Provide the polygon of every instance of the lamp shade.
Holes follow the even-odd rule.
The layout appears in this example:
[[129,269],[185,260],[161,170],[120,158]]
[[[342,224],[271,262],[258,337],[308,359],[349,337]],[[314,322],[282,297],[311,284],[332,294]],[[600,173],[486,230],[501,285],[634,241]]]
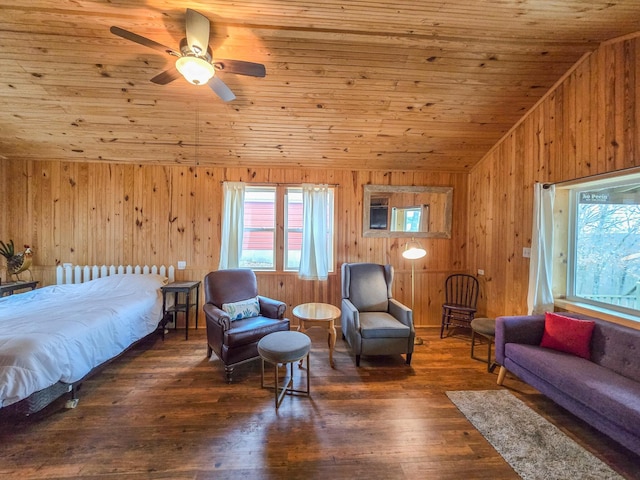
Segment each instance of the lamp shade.
[[207,84],[210,79],[215,75],[215,69],[213,65],[202,58],[190,56],[185,56],[179,58],[176,62],[176,69],[182,74],[186,80],[195,85],[202,85]]
[[420,243],[414,240],[406,243],[404,251],[402,252],[402,256],[406,259],[413,260],[421,258],[426,255],[426,250],[422,247]]

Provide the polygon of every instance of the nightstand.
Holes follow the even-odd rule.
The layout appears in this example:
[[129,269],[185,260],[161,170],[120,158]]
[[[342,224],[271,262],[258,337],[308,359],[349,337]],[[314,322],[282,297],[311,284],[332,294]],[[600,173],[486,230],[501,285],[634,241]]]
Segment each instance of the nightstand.
[[[185,340],[188,339],[189,316],[191,308],[195,306],[195,320],[196,330],[198,327],[199,292],[201,281],[183,281],[170,283],[160,288],[163,294],[163,316],[170,312],[173,316],[174,326],[177,330],[177,313],[182,311],[185,315]],[[173,305],[167,307],[167,294],[173,294]],[[194,290],[195,292],[195,302],[192,302]]]

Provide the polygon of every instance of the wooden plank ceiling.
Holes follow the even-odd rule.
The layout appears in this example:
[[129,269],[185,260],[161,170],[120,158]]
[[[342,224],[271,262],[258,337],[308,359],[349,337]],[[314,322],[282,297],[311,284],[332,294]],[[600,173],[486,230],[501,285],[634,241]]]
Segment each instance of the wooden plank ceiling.
[[[0,0],[0,159],[33,159],[259,167],[305,167],[462,171],[469,170],[552,85],[584,54],[595,49],[603,41],[636,32],[640,23],[639,0],[403,0],[313,1],[293,0],[180,2],[173,0],[31,0],[27,2]],[[185,8],[193,8],[211,19],[210,45],[216,57],[262,62],[268,73],[263,79],[220,72],[220,76],[238,98],[225,104],[206,87],[193,86],[181,78],[162,87],[148,80],[174,63],[172,57],[110,34],[109,26],[116,25],[176,49],[184,35]]]

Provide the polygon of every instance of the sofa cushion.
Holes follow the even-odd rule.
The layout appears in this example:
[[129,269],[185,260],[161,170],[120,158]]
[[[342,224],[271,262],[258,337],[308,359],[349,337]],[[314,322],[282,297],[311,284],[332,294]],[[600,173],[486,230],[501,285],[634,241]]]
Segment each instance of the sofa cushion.
[[376,338],[408,338],[411,331],[409,327],[401,323],[390,314],[383,312],[361,312],[359,316],[360,322],[360,333],[363,338],[371,339]]
[[600,320],[596,320],[596,326],[593,333],[591,345],[591,360],[600,365],[633,380],[640,382],[640,361],[638,360],[640,353],[640,331],[626,326]]
[[260,314],[260,309],[258,297],[257,296],[252,298],[231,303],[224,303],[221,308],[228,314],[231,321],[239,320],[245,318],[255,317]]
[[567,395],[623,428],[629,431],[636,432],[640,431],[640,383],[613,372],[606,368],[584,359],[573,355],[537,346],[521,344],[509,343],[505,345],[506,356],[519,365],[538,377],[553,385]]
[[551,349],[573,354],[586,359],[590,359],[590,344],[595,322],[591,320],[585,320],[572,318],[554,313],[546,313],[544,330],[540,346]]

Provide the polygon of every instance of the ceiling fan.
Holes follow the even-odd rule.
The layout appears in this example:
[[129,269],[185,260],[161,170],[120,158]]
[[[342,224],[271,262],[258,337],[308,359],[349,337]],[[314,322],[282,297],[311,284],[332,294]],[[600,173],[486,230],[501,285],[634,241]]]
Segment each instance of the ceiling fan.
[[209,45],[210,23],[209,19],[195,10],[186,9],[186,38],[181,40],[179,51],[165,46],[159,43],[116,26],[110,28],[111,33],[126,39],[168,54],[177,58],[175,66],[153,77],[151,82],[161,85],[165,85],[182,76],[189,82],[195,85],[202,85],[207,84],[223,101],[227,102],[236,99],[235,95],[223,81],[216,75],[216,71],[223,71],[231,73],[257,77],[265,77],[266,70],[264,65],[256,63],[238,60],[214,59]]

